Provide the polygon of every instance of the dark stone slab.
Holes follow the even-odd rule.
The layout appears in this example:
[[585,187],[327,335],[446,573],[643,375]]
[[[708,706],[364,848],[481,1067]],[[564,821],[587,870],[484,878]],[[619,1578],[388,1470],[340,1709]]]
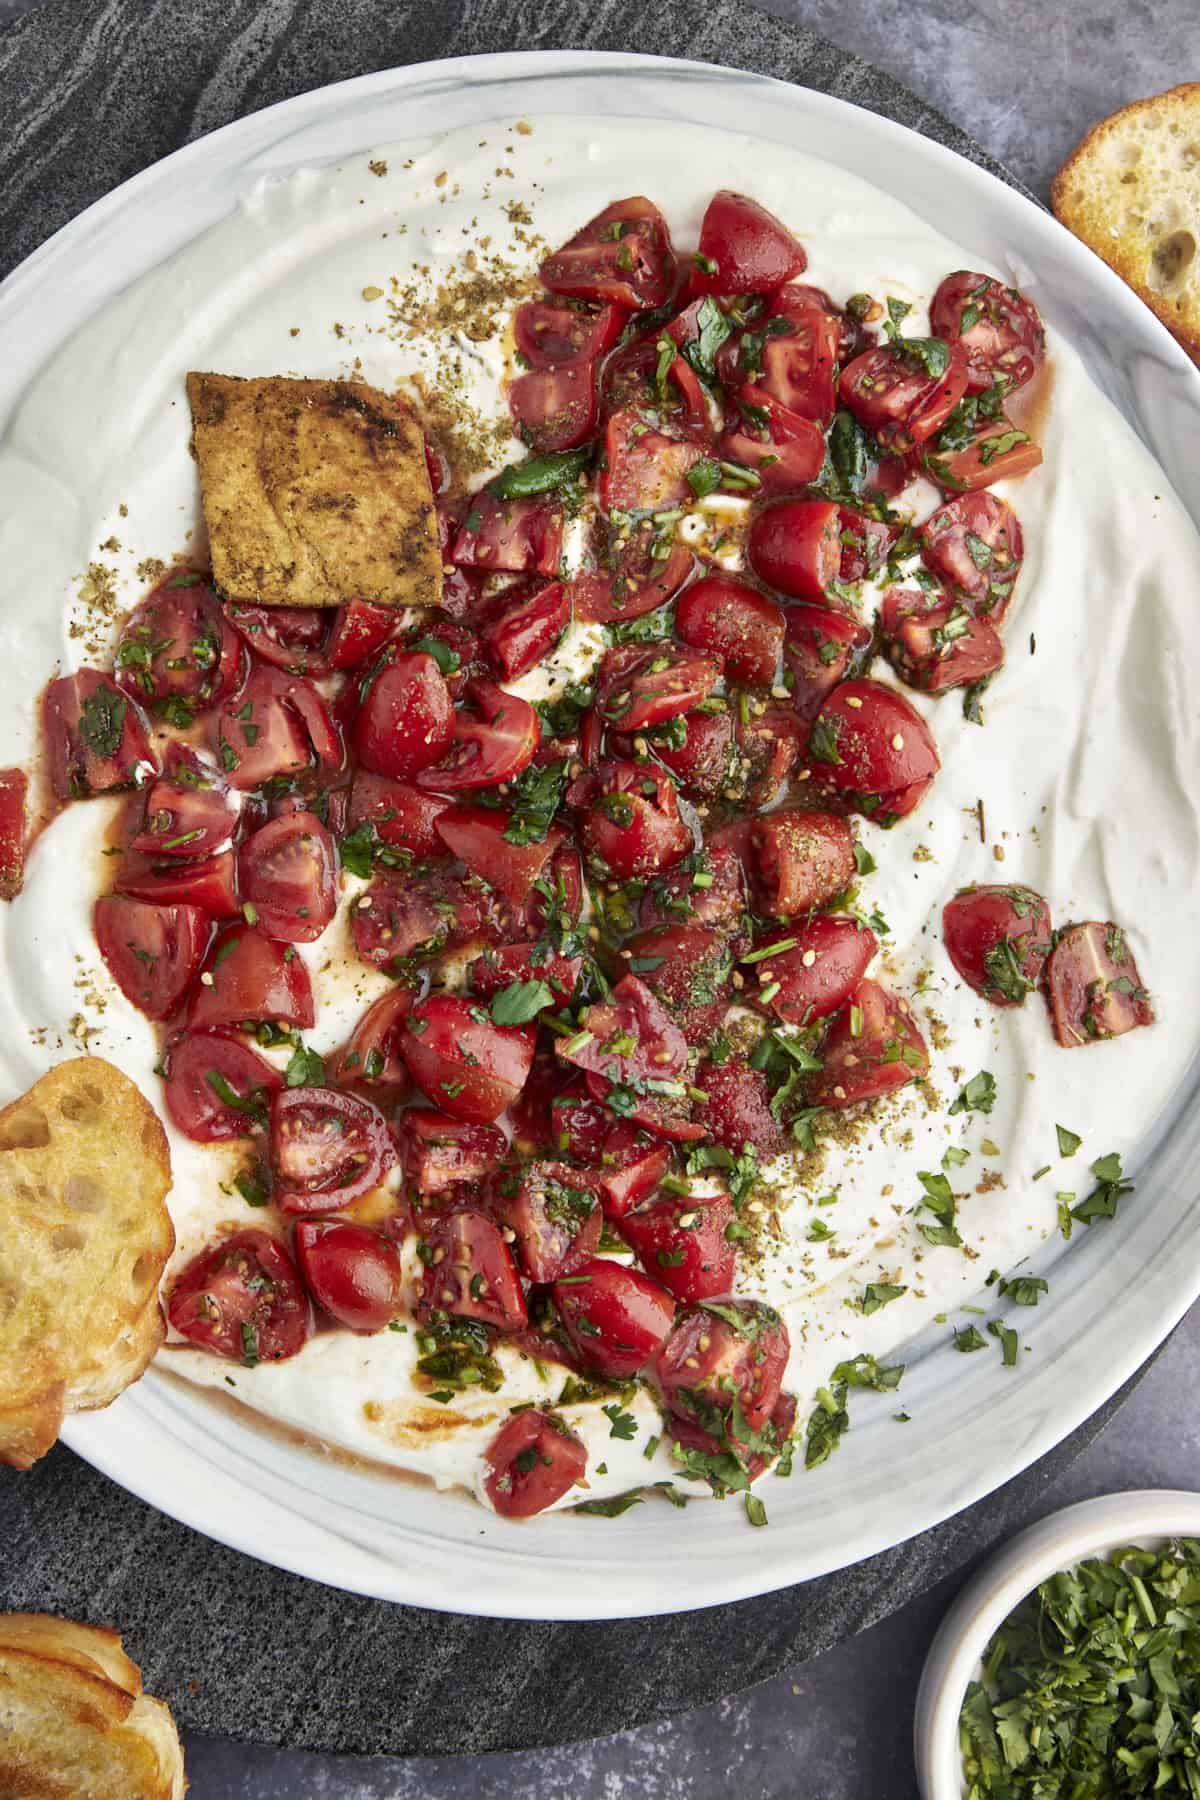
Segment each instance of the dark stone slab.
[[[382,1605],[299,1580],[211,1543],[126,1495],[61,1447],[25,1477],[0,1471],[0,1608],[37,1608],[121,1626],[152,1690],[168,1700],[186,1729],[302,1748],[394,1754],[473,1752],[567,1742],[670,1716],[766,1679],[876,1622],[976,1556],[1034,1510],[1047,1486],[1101,1430],[1123,1400],[1123,1392],[1058,1449],[978,1507],[903,1546],[835,1576],[739,1605],[671,1618],[595,1625],[515,1624]],[[0,273],[93,200],[170,150],[242,114],[324,83],[392,65],[496,49],[571,47],[688,55],[790,79],[891,116],[1003,176],[1005,172],[955,127],[892,80],[802,29],[791,28],[732,0],[598,0],[484,0],[435,6],[376,0],[206,0],[106,0],[100,5],[58,3],[29,15],[0,37]]]

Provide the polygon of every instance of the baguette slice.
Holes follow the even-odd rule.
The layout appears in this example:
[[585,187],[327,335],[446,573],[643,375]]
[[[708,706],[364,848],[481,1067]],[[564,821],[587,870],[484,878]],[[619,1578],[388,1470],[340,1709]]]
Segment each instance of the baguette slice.
[[1108,263],[1155,312],[1193,358],[1200,363],[1200,83],[1189,83],[1129,105],[1093,127],[1056,176],[1052,186],[1052,207],[1058,219]]
[[0,1795],[29,1800],[182,1800],[187,1786],[179,1737],[168,1707],[144,1693],[139,1668],[125,1655],[118,1633],[40,1614],[0,1614]]
[[84,1057],[59,1065],[0,1112],[0,1462],[26,1469],[55,1443],[66,1412],[104,1407],[140,1376],[165,1336],[156,1289],[175,1240],[166,1201],[171,1179],[166,1135],[150,1104],[120,1071],[96,1057]]

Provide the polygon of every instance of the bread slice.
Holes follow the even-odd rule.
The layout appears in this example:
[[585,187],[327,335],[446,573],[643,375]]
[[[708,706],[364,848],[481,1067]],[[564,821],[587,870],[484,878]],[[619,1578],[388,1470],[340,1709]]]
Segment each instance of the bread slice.
[[421,431],[405,407],[365,383],[274,377],[246,379],[193,371],[186,379],[215,582],[227,598],[240,603],[326,608],[357,598],[385,605],[427,607],[440,604],[443,577],[436,513]]
[[156,1288],[175,1241],[166,1199],[171,1179],[166,1135],[153,1109],[128,1077],[98,1058],[82,1057],[57,1066],[0,1112],[0,1462],[26,1469],[55,1442],[66,1413],[105,1406],[141,1375],[165,1335]]
[[1141,296],[1196,361],[1200,362],[1200,81],[1131,104],[1094,126],[1056,176],[1052,186],[1052,204],[1056,217],[1095,251]]
[[112,1631],[38,1614],[0,1614],[0,1796],[23,1800],[183,1800],[187,1786],[178,1732],[167,1706],[143,1692],[140,1670],[124,1653],[120,1637]]

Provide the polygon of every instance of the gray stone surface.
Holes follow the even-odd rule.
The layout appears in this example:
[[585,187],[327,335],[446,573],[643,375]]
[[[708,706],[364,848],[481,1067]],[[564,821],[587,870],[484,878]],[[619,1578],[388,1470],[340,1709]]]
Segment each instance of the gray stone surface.
[[[909,1596],[929,1590],[885,1623],[741,1697],[590,1745],[507,1756],[360,1759],[308,1756],[189,1737],[192,1792],[202,1800],[275,1800],[285,1794],[399,1800],[456,1795],[703,1800],[731,1790],[812,1800],[909,1800],[911,1703],[923,1650],[958,1576],[937,1580],[1014,1526],[1072,1498],[1122,1485],[1195,1485],[1200,1436],[1179,1397],[1195,1393],[1200,1364],[1200,1319],[1183,1327],[1112,1428],[1068,1471],[1063,1453],[963,1520],[837,1580],[750,1605],[649,1627],[519,1627],[443,1619],[345,1600],[206,1547],[59,1453],[36,1476],[0,1485],[0,1604],[43,1604],[128,1625],[152,1686],[168,1694],[187,1723],[277,1742],[461,1750],[582,1735],[680,1708],[763,1677],[880,1618]],[[373,67],[478,48],[575,44],[698,55],[801,79],[882,109],[969,152],[968,142],[927,109],[940,106],[1038,193],[1085,126],[1118,102],[1197,74],[1194,0],[1135,6],[1079,0],[1068,11],[1012,0],[973,10],[942,0],[765,0],[765,10],[805,29],[788,33],[730,4],[515,4],[494,0],[419,7],[366,0],[199,0],[183,9],[161,0],[30,6],[27,0],[0,0],[0,20],[31,14],[0,40],[0,267],[7,267],[82,205],[174,144],[277,97]],[[920,100],[834,53],[814,32],[891,70]]]

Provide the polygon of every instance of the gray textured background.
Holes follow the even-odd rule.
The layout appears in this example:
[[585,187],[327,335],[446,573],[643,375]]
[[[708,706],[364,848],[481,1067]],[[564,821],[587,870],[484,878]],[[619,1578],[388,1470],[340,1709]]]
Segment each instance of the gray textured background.
[[[192,1792],[200,1800],[275,1800],[295,1796],[366,1800],[434,1800],[463,1795],[582,1800],[705,1800],[731,1792],[812,1800],[909,1800],[914,1791],[908,1743],[913,1696],[925,1647],[958,1577],[953,1577],[888,1620],[791,1675],[673,1721],[567,1749],[473,1758],[357,1759],[290,1754],[192,1738],[188,1745]],[[1043,197],[1054,169],[1088,124],[1123,101],[1200,74],[1196,0],[1121,6],[1086,0],[1058,10],[1027,0],[997,0],[984,10],[942,0],[763,0],[764,9],[876,63],[964,128]],[[1026,1489],[1012,1517],[1037,1516],[1064,1502],[1115,1487],[1197,1484],[1200,1433],[1192,1404],[1200,1374],[1200,1318],[1192,1317],[1180,1331],[1111,1427],[1068,1472]],[[238,86],[253,105],[258,84],[288,65],[292,91],[376,63],[370,49],[339,30],[347,11],[335,1],[273,0],[264,7],[229,2],[227,43],[214,54],[214,83]],[[51,145],[86,158],[88,115],[47,90],[25,167],[31,181]],[[121,7],[60,1],[52,19],[61,32],[62,78],[69,82]],[[436,39],[439,18],[460,28],[487,22],[488,0],[421,8],[421,40]],[[604,0],[593,7],[568,9],[594,24],[621,11]],[[0,23],[33,10],[30,0],[0,0]],[[528,6],[529,43],[553,9]],[[32,246],[5,234],[0,250],[3,263]],[[172,123],[157,118],[139,122],[147,144]],[[350,1640],[342,1648],[350,1665],[365,1647]],[[667,42],[657,47],[686,55],[696,44]],[[227,1642],[228,1657],[264,1650]],[[124,54],[137,56],[137,33],[130,33]],[[58,195],[46,194],[44,211],[51,220]],[[695,1690],[717,1686],[710,1671]],[[304,79],[309,55],[317,72]],[[560,42],[548,29],[540,42]]]

